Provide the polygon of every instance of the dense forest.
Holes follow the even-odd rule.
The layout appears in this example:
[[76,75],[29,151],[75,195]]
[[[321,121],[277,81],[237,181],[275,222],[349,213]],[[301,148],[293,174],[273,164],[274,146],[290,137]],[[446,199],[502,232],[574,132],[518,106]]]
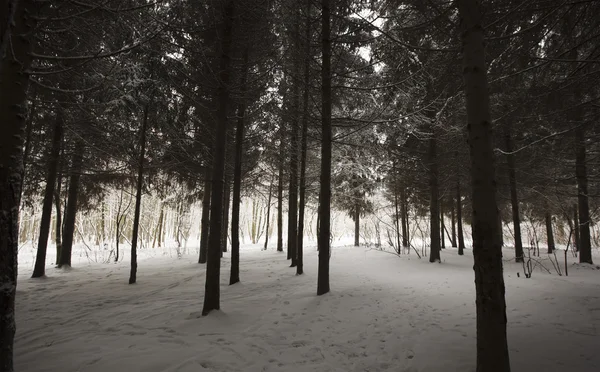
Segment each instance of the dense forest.
[[[336,277],[329,274],[333,243],[344,234],[355,244],[443,264],[444,249],[456,248],[465,261],[474,258],[477,372],[510,371],[503,252],[515,250],[511,257],[529,278],[536,262],[547,256],[558,274],[567,274],[567,260],[591,265],[600,241],[600,229],[594,222],[600,212],[600,168],[598,140],[600,133],[600,1],[501,0],[398,0],[210,0],[206,1],[94,0],[65,1],[6,0],[1,3],[0,137],[0,372],[13,372],[18,257],[28,243],[35,255],[32,278],[45,278],[47,267],[69,268],[78,249],[105,264],[130,259],[128,283],[143,282],[143,261],[138,268],[137,253],[170,244],[176,246],[178,255],[193,254],[206,271],[201,315],[221,309],[222,263],[227,262],[230,286],[245,279],[240,271],[244,244],[260,244],[263,250],[282,251],[293,274],[304,274],[306,250],[318,249],[316,295],[323,295],[336,288]],[[188,249],[188,241],[197,243],[198,249]]]

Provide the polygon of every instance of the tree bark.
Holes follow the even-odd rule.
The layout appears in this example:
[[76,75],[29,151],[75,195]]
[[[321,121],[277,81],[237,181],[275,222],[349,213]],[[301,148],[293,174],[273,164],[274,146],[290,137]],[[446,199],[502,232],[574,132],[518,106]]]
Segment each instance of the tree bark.
[[44,277],[45,273],[46,258],[48,238],[50,233],[53,201],[57,175],[62,135],[62,123],[63,119],[62,114],[58,109],[54,130],[53,128],[52,146],[48,166],[48,171],[44,196],[43,203],[42,213],[36,259],[32,278]]
[[428,140],[429,144],[429,175],[430,197],[430,253],[429,262],[441,262],[440,252],[441,246],[440,242],[439,195],[438,175],[437,152],[437,141],[435,132],[435,128],[432,124],[431,128],[432,134],[430,139]]
[[547,237],[548,253],[551,254],[555,249],[555,245],[553,232],[552,223],[552,217],[549,211],[548,210],[545,214],[545,218]]
[[76,143],[72,162],[71,173],[69,180],[68,198],[65,213],[63,244],[58,267],[71,266],[71,256],[74,237],[78,198],[83,158],[85,147],[83,142],[80,138]]
[[[398,176],[394,168],[394,196],[395,216],[396,234],[397,244],[397,248],[398,254],[402,253],[403,244],[401,244],[400,219],[398,193],[398,183],[396,177]],[[405,230],[405,225],[404,216],[402,216],[402,229]],[[405,235],[403,230],[402,235]],[[401,237],[404,239],[404,236]],[[395,163],[394,166],[395,169]]]
[[203,264],[207,262],[207,257],[209,237],[210,225],[211,196],[212,181],[211,179],[212,167],[206,166],[205,172],[204,189],[203,199],[202,204],[201,227],[201,235],[200,244],[199,263]]
[[278,192],[277,196],[278,200],[277,228],[277,251],[283,252],[283,193],[284,163],[284,143],[283,128],[280,128],[280,145],[278,179]]
[[59,172],[56,188],[54,195],[54,201],[56,213],[55,239],[56,253],[55,266],[60,262],[60,256],[62,249],[62,229],[63,227],[61,209],[61,197],[60,197],[62,182],[60,173]]
[[222,253],[227,252],[228,250],[228,244],[229,222],[229,215],[231,196],[231,183],[228,175],[225,174],[224,186],[223,205],[223,211],[222,218],[223,218],[221,234],[221,241]]
[[271,208],[272,194],[272,187],[274,178],[274,174],[273,173],[269,186],[269,190],[266,217],[266,224],[265,237],[264,250],[267,250],[269,237],[270,221]]
[[579,257],[580,263],[586,263],[593,264],[591,247],[590,228],[590,219],[588,193],[588,181],[586,163],[586,156],[585,135],[584,128],[580,126],[575,130],[576,142],[576,172],[578,196],[579,228]]
[[211,199],[211,209],[210,232],[208,246],[206,278],[204,303],[202,312],[203,316],[209,315],[210,311],[220,309],[220,260],[222,252],[220,245],[222,230],[223,197],[224,185],[228,119],[227,115],[230,96],[229,88],[231,64],[230,51],[233,27],[234,7],[234,0],[226,0],[219,41],[221,49],[220,54],[217,124],[216,131],[212,180],[213,184]]
[[505,133],[504,133],[507,156],[507,160],[509,180],[511,200],[514,231],[515,255],[516,262],[523,262],[523,253],[522,236],[520,226],[520,219],[519,204],[517,192],[515,164],[512,145],[512,129],[510,123],[505,127]]
[[331,68],[331,11],[333,0],[322,0],[322,67],[321,71],[322,83],[322,131],[320,189],[319,202],[320,207],[319,212],[320,217],[319,222],[319,234],[318,241],[319,253],[317,295],[322,295],[330,291],[329,274],[330,246],[330,222],[331,186],[332,138],[332,132],[331,117],[332,113]]
[[310,38],[311,34],[310,19],[311,1],[306,0],[305,3],[305,34],[304,67],[303,76],[304,80],[303,101],[303,107],[301,139],[300,174],[299,187],[300,191],[299,200],[299,212],[297,238],[297,268],[296,275],[303,275],[303,248],[305,209],[306,199],[306,179],[307,157],[308,126],[309,112],[310,67]]
[[410,240],[409,237],[408,209],[406,193],[406,189],[404,184],[402,184],[401,189],[401,201],[402,235],[402,244],[404,248],[408,248]]
[[2,119],[2,136],[0,136],[0,371],[7,372],[14,372],[13,347],[15,331],[15,297],[17,282],[17,268],[19,209],[22,187],[23,165],[23,155],[22,151],[23,141],[24,120],[26,113],[26,95],[30,78],[26,72],[32,63],[30,55],[32,32],[35,26],[35,18],[30,16],[37,6],[32,0],[4,1],[2,7],[0,57],[0,115]]
[[240,243],[239,239],[240,225],[241,184],[242,178],[242,165],[244,136],[244,132],[246,105],[245,100],[247,75],[248,71],[248,47],[246,46],[243,53],[244,63],[240,86],[242,98],[238,107],[236,131],[235,157],[234,172],[232,218],[231,236],[232,238],[231,258],[230,285],[234,284],[240,281],[239,275]]
[[499,213],[496,201],[495,167],[493,150],[489,95],[486,70],[484,46],[484,34],[482,24],[480,4],[479,0],[458,0],[462,44],[463,64],[463,76],[465,84],[468,138],[470,149],[472,188],[473,222],[473,250],[476,293],[477,335],[477,372],[510,372],[510,365],[507,341],[506,325],[507,321],[503,272],[501,233],[498,223]]
[[131,262],[129,284],[133,284],[136,283],[137,275],[137,245],[139,226],[141,206],[141,202],[143,181],[144,162],[146,142],[146,133],[148,121],[148,116],[149,104],[146,104],[144,108],[142,125],[140,135],[140,151],[138,165],[138,174],[136,188],[136,201],[135,205],[133,226],[131,246]]
[[457,248],[456,231],[456,225],[455,210],[455,206],[453,202],[452,197],[451,199],[451,216],[452,234],[451,243],[453,248]]
[[441,244],[441,248],[445,250],[445,230],[444,215],[443,202],[443,198],[442,198],[439,203],[440,213],[440,230]]

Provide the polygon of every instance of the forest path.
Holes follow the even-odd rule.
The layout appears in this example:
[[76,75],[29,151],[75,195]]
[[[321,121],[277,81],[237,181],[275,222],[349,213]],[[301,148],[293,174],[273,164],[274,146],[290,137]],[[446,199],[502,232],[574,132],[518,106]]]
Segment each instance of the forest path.
[[[312,247],[306,250],[305,275],[297,276],[282,252],[261,251],[256,247],[244,247],[241,254],[241,283],[229,287],[229,258],[223,258],[221,300],[222,310],[200,318],[204,286],[204,265],[196,264],[196,256],[150,258],[140,262],[137,285],[127,285],[128,263],[96,264],[67,271],[50,269],[48,278],[31,280],[22,272],[18,289],[16,361],[18,371],[109,371],[172,372],[219,371],[472,371],[475,362],[474,289],[471,256],[459,257],[452,251],[443,251],[444,264],[430,264],[413,256],[401,258],[379,251],[350,247],[333,248],[331,260],[331,293],[316,297],[317,252]],[[518,268],[507,263],[507,286],[510,348],[513,367],[517,370],[532,366],[548,371],[600,371],[600,360],[594,349],[599,336],[600,303],[597,271],[576,271],[568,278],[536,274],[533,279],[517,278],[511,273]]]

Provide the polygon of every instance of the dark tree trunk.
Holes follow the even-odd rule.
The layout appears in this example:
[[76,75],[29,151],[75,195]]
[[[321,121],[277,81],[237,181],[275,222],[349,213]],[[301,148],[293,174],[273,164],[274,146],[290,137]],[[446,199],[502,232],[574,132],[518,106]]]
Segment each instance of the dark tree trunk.
[[65,214],[63,244],[58,267],[71,266],[71,256],[75,230],[75,225],[77,210],[77,203],[82,165],[85,148],[82,140],[77,140],[72,162],[71,173],[69,180],[68,199]]
[[452,236],[451,240],[452,247],[456,248],[457,246],[456,233],[456,225],[455,210],[455,206],[451,199],[451,218],[452,232]]
[[473,247],[476,293],[477,333],[477,372],[510,372],[510,365],[507,341],[506,325],[507,321],[503,272],[501,232],[498,225],[499,215],[496,199],[495,171],[489,96],[485,61],[484,42],[484,34],[482,25],[480,4],[478,0],[459,0],[457,4],[459,10],[463,60],[463,75],[465,84],[468,138],[470,149],[472,188],[473,222]]
[[299,185],[300,192],[299,199],[299,213],[297,239],[297,268],[296,275],[303,275],[303,247],[304,227],[306,196],[306,183],[307,153],[309,102],[310,76],[310,37],[311,33],[310,22],[310,17],[311,1],[305,1],[305,14],[306,18],[305,22],[304,67],[303,76],[304,80],[303,101],[303,110],[301,136],[300,176]]
[[510,123],[505,128],[505,133],[504,133],[506,148],[509,180],[513,220],[514,232],[516,262],[523,262],[523,253],[522,236],[520,226],[520,219],[519,204],[517,192],[516,176],[514,155],[512,153],[512,129]]
[[439,197],[438,172],[437,155],[437,141],[434,126],[431,127],[432,134],[429,140],[429,151],[428,155],[429,159],[429,168],[430,204],[430,253],[429,262],[441,262],[440,252],[441,246],[440,242]]
[[241,102],[238,107],[236,131],[235,156],[233,190],[232,221],[231,236],[232,240],[231,257],[230,286],[240,281],[239,275],[240,243],[239,235],[240,229],[240,215],[241,193],[242,169],[242,165],[244,138],[244,125],[246,106],[245,102],[246,84],[248,69],[248,47],[244,48],[244,64],[240,87],[242,97]]
[[[229,215],[231,196],[231,183],[228,175],[226,173],[224,183],[223,207],[223,211],[222,218],[223,218],[221,234],[221,239],[222,253],[227,252],[228,250],[228,243],[229,221]],[[221,253],[221,257],[223,256]]]
[[223,198],[226,154],[228,119],[227,115],[230,96],[229,88],[231,63],[230,51],[232,35],[234,11],[234,0],[226,0],[219,41],[220,45],[220,58],[218,99],[217,122],[215,137],[213,172],[212,176],[213,184],[211,199],[211,212],[209,242],[208,247],[205,293],[202,315],[207,316],[211,310],[220,310],[220,262],[222,251],[220,245],[222,230]]
[[280,128],[280,149],[279,158],[278,181],[278,186],[277,195],[278,203],[277,226],[277,251],[283,252],[283,188],[284,166],[284,143],[283,128]]
[[59,173],[56,188],[54,195],[54,201],[56,213],[56,220],[55,233],[56,237],[55,241],[56,249],[56,253],[55,266],[60,262],[60,256],[62,249],[62,222],[61,203],[61,199],[60,195],[62,182],[60,174]]
[[269,188],[268,201],[267,205],[266,220],[265,241],[264,246],[264,250],[267,250],[268,242],[269,238],[270,220],[271,209],[272,195],[272,187],[274,178],[274,174],[270,181]]
[[19,212],[23,170],[22,153],[26,97],[30,77],[26,72],[31,65],[30,42],[35,24],[34,18],[30,17],[37,6],[32,0],[2,2],[1,36],[0,57],[0,117],[2,117],[2,134],[0,138],[0,371],[7,372],[14,372],[13,346],[15,332],[15,297],[17,282],[17,267]]
[[354,237],[354,246],[358,247],[360,244],[360,206],[357,204],[355,207],[354,224],[355,222]]
[[48,166],[48,171],[44,196],[42,213],[36,259],[32,277],[33,278],[41,277],[45,275],[45,270],[47,247],[48,239],[51,227],[52,208],[58,168],[62,135],[62,113],[58,110],[52,141],[52,146]]
[[545,219],[547,236],[548,254],[552,253],[555,249],[555,245],[553,232],[552,223],[552,218],[551,213],[547,211],[545,214]]
[[592,258],[590,231],[590,219],[588,193],[588,181],[586,165],[586,153],[584,128],[580,126],[575,130],[576,142],[576,172],[578,196],[579,226],[579,257],[580,263],[593,263]]
[[574,209],[574,225],[575,245],[575,251],[579,252],[581,244],[580,236],[580,226],[578,210],[578,204],[575,204]]
[[320,217],[318,243],[319,251],[318,278],[317,295],[322,295],[330,291],[329,274],[330,246],[330,215],[331,193],[332,141],[332,132],[331,117],[332,113],[331,70],[331,9],[333,0],[322,0],[322,98],[322,131],[320,188],[319,203],[320,207],[319,212]]
[[149,104],[146,104],[144,108],[143,119],[140,134],[140,151],[138,165],[138,174],[136,188],[136,198],[131,246],[131,266],[130,271],[129,284],[133,284],[136,283],[137,275],[137,245],[139,226],[141,206],[141,202],[143,181],[144,162],[146,142],[146,132],[147,128]]
[[202,205],[201,226],[201,235],[200,244],[199,263],[203,264],[207,262],[207,255],[209,238],[210,224],[211,195],[212,180],[211,179],[212,167],[207,166],[205,171],[204,190]]
[[443,203],[443,199],[439,201],[440,213],[440,230],[441,244],[441,248],[445,250],[445,231],[444,214]]
[[401,187],[401,201],[402,235],[402,246],[408,249],[410,240],[409,237],[409,233],[408,210],[406,193],[406,189],[403,184]]
[[155,243],[158,242],[158,246],[160,249],[161,245],[161,237],[163,225],[164,215],[164,205],[161,201],[157,230],[156,228],[153,245],[153,249],[155,247]]

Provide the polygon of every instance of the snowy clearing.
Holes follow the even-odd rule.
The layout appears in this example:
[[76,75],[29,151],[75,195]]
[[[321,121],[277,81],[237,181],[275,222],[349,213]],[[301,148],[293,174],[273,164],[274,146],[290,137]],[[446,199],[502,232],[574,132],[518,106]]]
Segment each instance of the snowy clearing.
[[[257,245],[242,247],[241,283],[228,287],[229,257],[222,260],[222,311],[201,318],[204,283],[204,267],[191,252],[180,259],[168,256],[147,258],[140,261],[137,285],[127,285],[129,263],[81,265],[67,271],[50,268],[46,279],[29,279],[31,269],[21,264],[17,294],[16,370],[23,372],[68,371],[103,372],[107,371],[150,372],[249,371],[475,371],[475,295],[471,251],[461,258],[452,248],[442,251],[443,264],[431,264],[412,255],[402,257],[363,247],[334,247],[331,259],[331,293],[316,297],[317,252],[312,247],[306,249],[305,275],[297,277],[283,253],[264,251]],[[568,278],[535,271],[532,279],[515,276],[521,267],[511,262],[505,262],[509,342],[513,371],[600,371],[600,354],[597,350],[600,338],[600,269],[571,264]]]

